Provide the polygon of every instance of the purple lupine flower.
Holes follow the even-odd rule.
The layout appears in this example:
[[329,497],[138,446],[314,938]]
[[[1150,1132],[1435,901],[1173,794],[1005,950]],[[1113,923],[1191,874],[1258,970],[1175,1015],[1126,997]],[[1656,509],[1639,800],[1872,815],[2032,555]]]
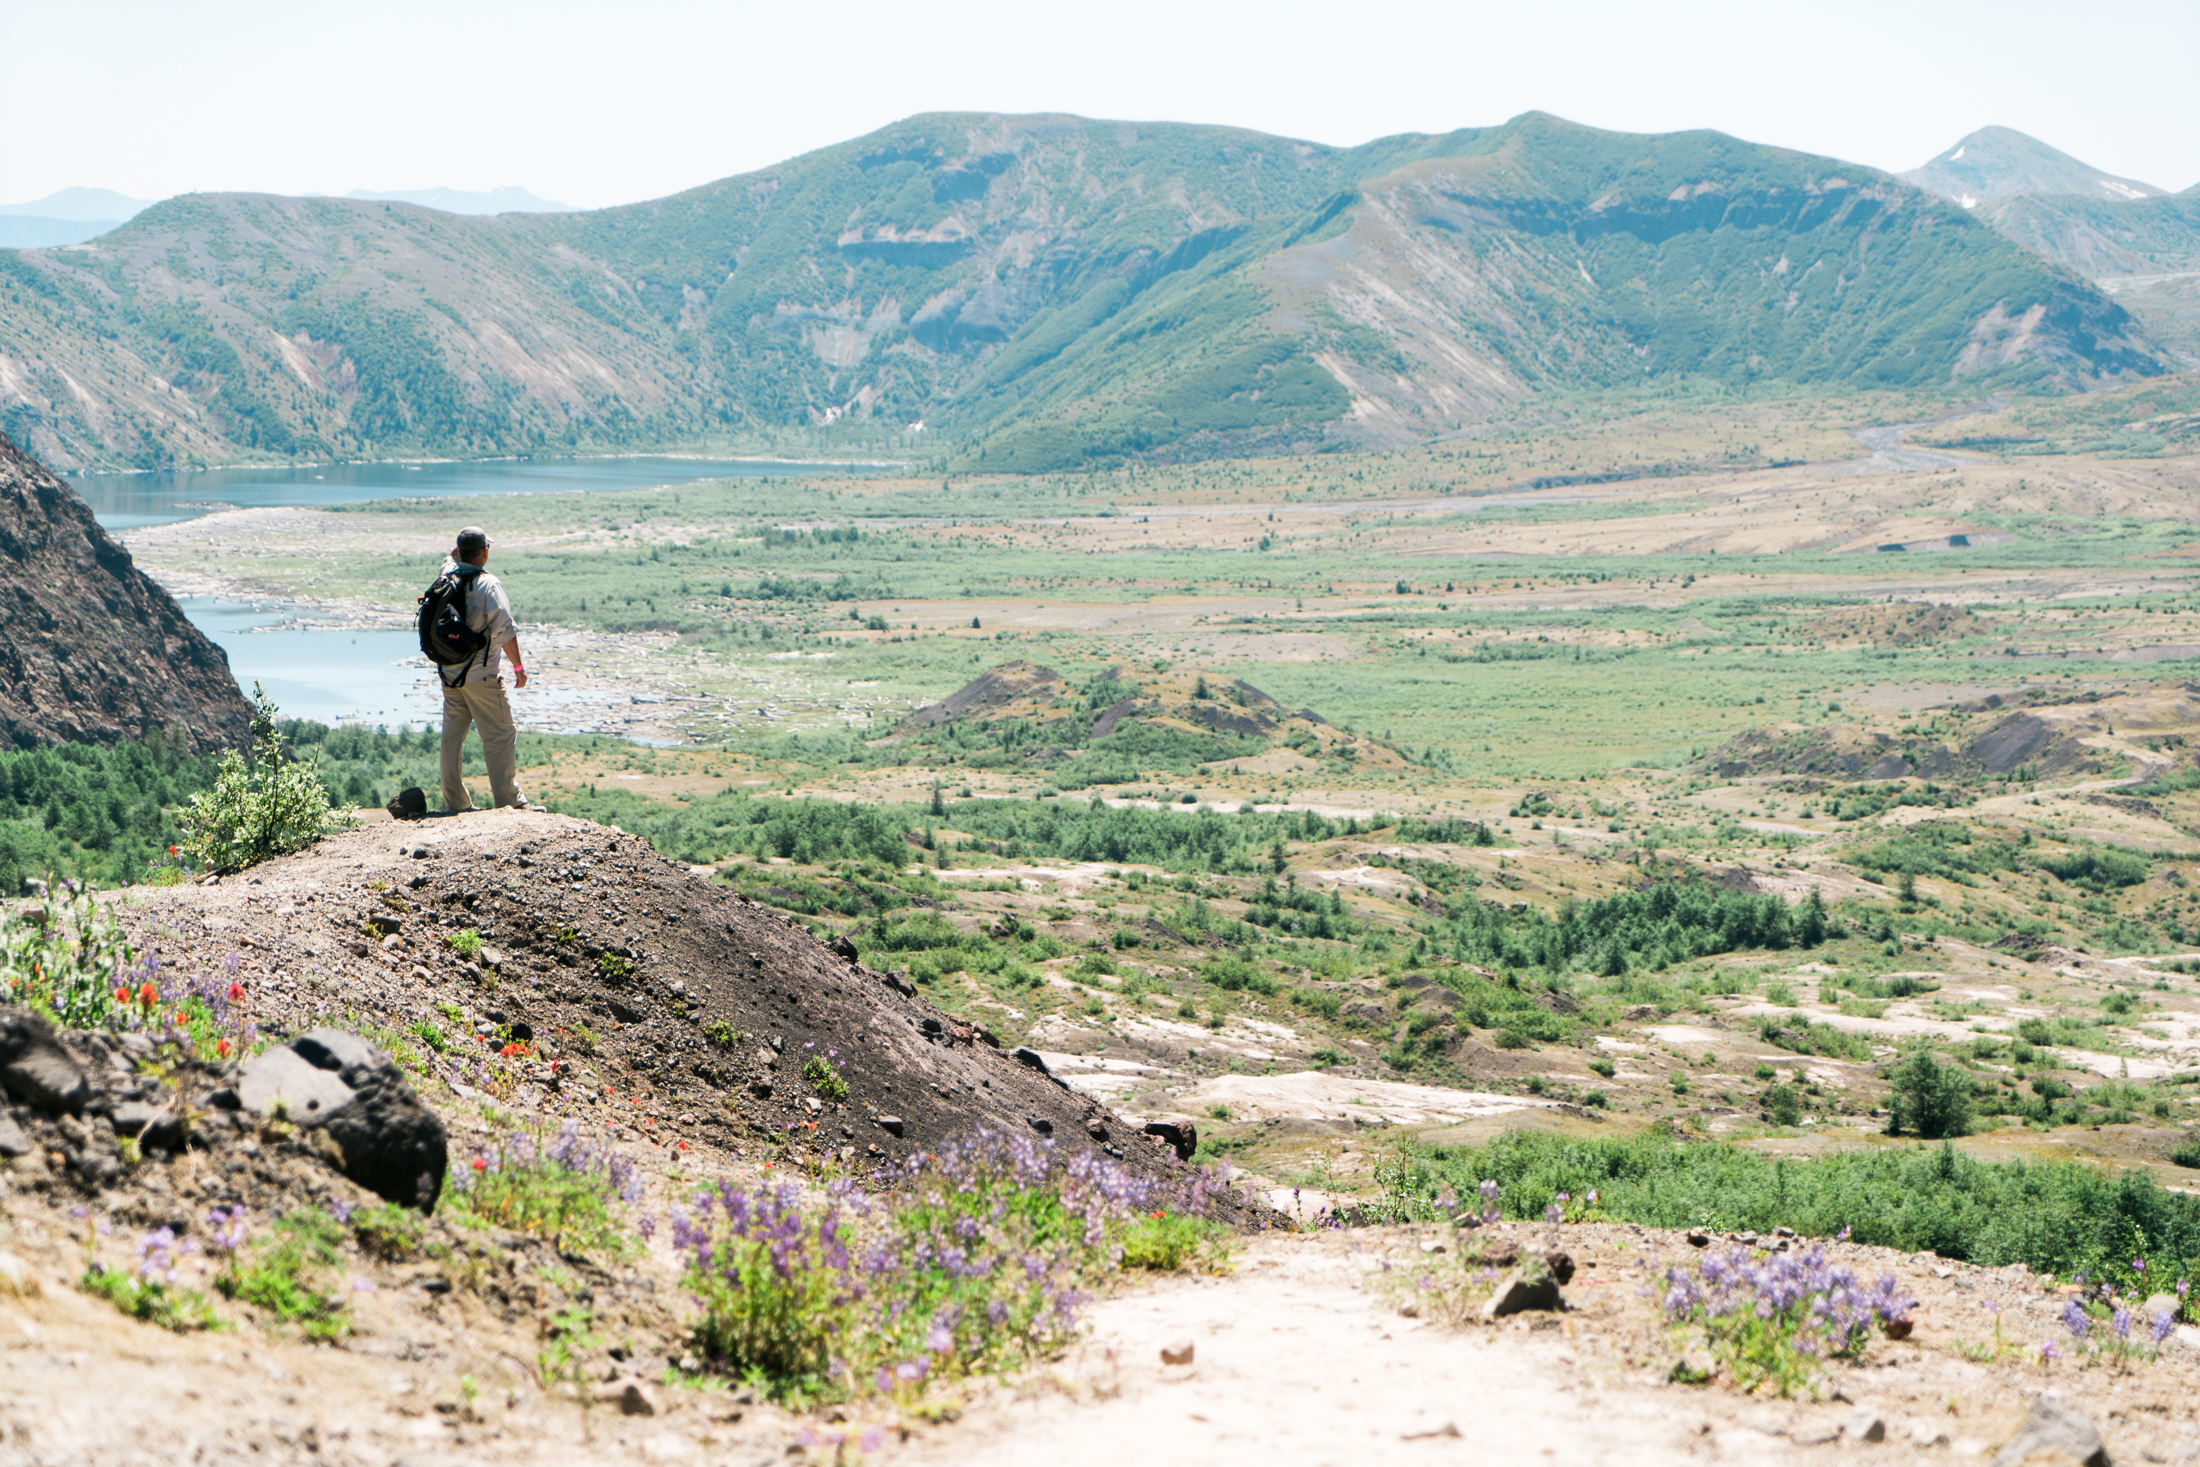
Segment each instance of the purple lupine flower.
[[2164,1309],[2156,1311],[2150,1329],[2151,1342],[2158,1347],[2164,1342],[2175,1329],[2175,1317],[2172,1311]]
[[2062,1323],[2073,1338],[2082,1340],[2087,1337],[2090,1327],[2090,1319],[2084,1308],[2077,1300],[2073,1299],[2067,1303],[2062,1314]]
[[189,1240],[179,1241],[172,1227],[164,1226],[142,1234],[136,1246],[139,1277],[149,1282],[156,1282],[173,1286],[176,1282],[176,1264],[179,1255],[191,1249]]
[[226,1210],[218,1207],[210,1210],[207,1215],[208,1232],[207,1245],[211,1250],[223,1253],[233,1253],[242,1246],[246,1235],[246,1208],[240,1203]]

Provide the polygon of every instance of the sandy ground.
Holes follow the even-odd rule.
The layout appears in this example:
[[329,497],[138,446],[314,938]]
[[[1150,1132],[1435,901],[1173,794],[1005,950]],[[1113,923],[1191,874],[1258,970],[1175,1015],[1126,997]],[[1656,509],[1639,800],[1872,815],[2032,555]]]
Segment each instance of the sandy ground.
[[[1276,1238],[1253,1247],[1233,1279],[1178,1282],[1108,1301],[1094,1310],[1091,1340],[1057,1373],[1063,1387],[973,1414],[962,1427],[913,1444],[898,1461],[968,1467],[1108,1467],[1257,1460],[1271,1467],[1351,1467],[1487,1461],[1664,1464],[1698,1461],[1706,1416],[1692,1399],[1641,1389],[1606,1389],[1572,1378],[1576,1355],[1563,1330],[1461,1334],[1400,1317],[1359,1285],[1369,1257],[1315,1240]],[[1774,1461],[1793,1454],[1784,1445],[1752,1432],[1737,1435],[1721,1461]],[[1189,1339],[1196,1352],[1188,1368],[1162,1365],[1160,1349]]]

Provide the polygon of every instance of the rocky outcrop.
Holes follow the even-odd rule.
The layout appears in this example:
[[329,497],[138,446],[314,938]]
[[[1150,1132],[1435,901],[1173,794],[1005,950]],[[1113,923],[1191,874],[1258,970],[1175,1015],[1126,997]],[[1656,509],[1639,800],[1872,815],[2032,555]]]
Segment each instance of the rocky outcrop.
[[325,1128],[340,1149],[344,1175],[390,1201],[432,1210],[439,1197],[447,1169],[448,1138],[444,1123],[421,1102],[399,1068],[388,1056],[347,1031],[320,1027],[256,1057],[244,1070],[233,1093],[242,1109],[307,1128]]
[[116,742],[162,731],[199,752],[243,743],[251,716],[221,649],[188,621],[173,598],[133,564],[129,553],[100,527],[81,498],[0,434],[0,740],[19,749],[60,742]]

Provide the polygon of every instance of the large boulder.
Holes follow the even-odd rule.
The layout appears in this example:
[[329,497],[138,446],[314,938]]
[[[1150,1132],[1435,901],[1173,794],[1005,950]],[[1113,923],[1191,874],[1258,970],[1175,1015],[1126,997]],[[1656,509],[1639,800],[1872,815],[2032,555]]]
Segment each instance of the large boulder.
[[53,1026],[38,1014],[20,1007],[0,1007],[0,1091],[49,1113],[80,1112],[92,1093],[83,1065],[67,1050]]
[[393,1060],[352,1032],[323,1027],[292,1039],[287,1046],[266,1051],[245,1067],[236,1088],[239,1101],[249,1112],[325,1131],[342,1151],[344,1175],[391,1201],[431,1211],[438,1200],[448,1165],[448,1136],[442,1121],[421,1101]]
[[1992,1467],[2110,1467],[2110,1459],[2097,1428],[2090,1420],[2050,1391],[2037,1398],[2015,1436],[1994,1456]]

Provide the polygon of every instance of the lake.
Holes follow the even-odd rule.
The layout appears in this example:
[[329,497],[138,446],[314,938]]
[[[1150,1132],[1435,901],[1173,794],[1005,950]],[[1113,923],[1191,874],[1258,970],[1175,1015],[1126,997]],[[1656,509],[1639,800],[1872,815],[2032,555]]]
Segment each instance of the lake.
[[247,695],[257,679],[285,716],[331,724],[347,723],[384,724],[391,728],[440,722],[440,700],[413,632],[308,628],[283,625],[288,619],[281,607],[248,605],[205,598],[178,598],[187,617],[227,652],[232,670]]
[[[111,532],[180,521],[226,509],[257,507],[322,507],[398,497],[451,497],[639,489],[719,478],[812,476],[876,471],[881,465],[648,457],[419,463],[366,463],[284,468],[221,469],[190,473],[76,475],[66,479]],[[276,603],[246,604],[186,597],[179,602],[189,619],[225,650],[242,690],[260,681],[285,715],[319,722],[440,726],[440,698],[412,632],[286,626],[288,608]],[[527,725],[618,730],[594,703],[619,699],[531,690],[515,694],[515,711]]]

